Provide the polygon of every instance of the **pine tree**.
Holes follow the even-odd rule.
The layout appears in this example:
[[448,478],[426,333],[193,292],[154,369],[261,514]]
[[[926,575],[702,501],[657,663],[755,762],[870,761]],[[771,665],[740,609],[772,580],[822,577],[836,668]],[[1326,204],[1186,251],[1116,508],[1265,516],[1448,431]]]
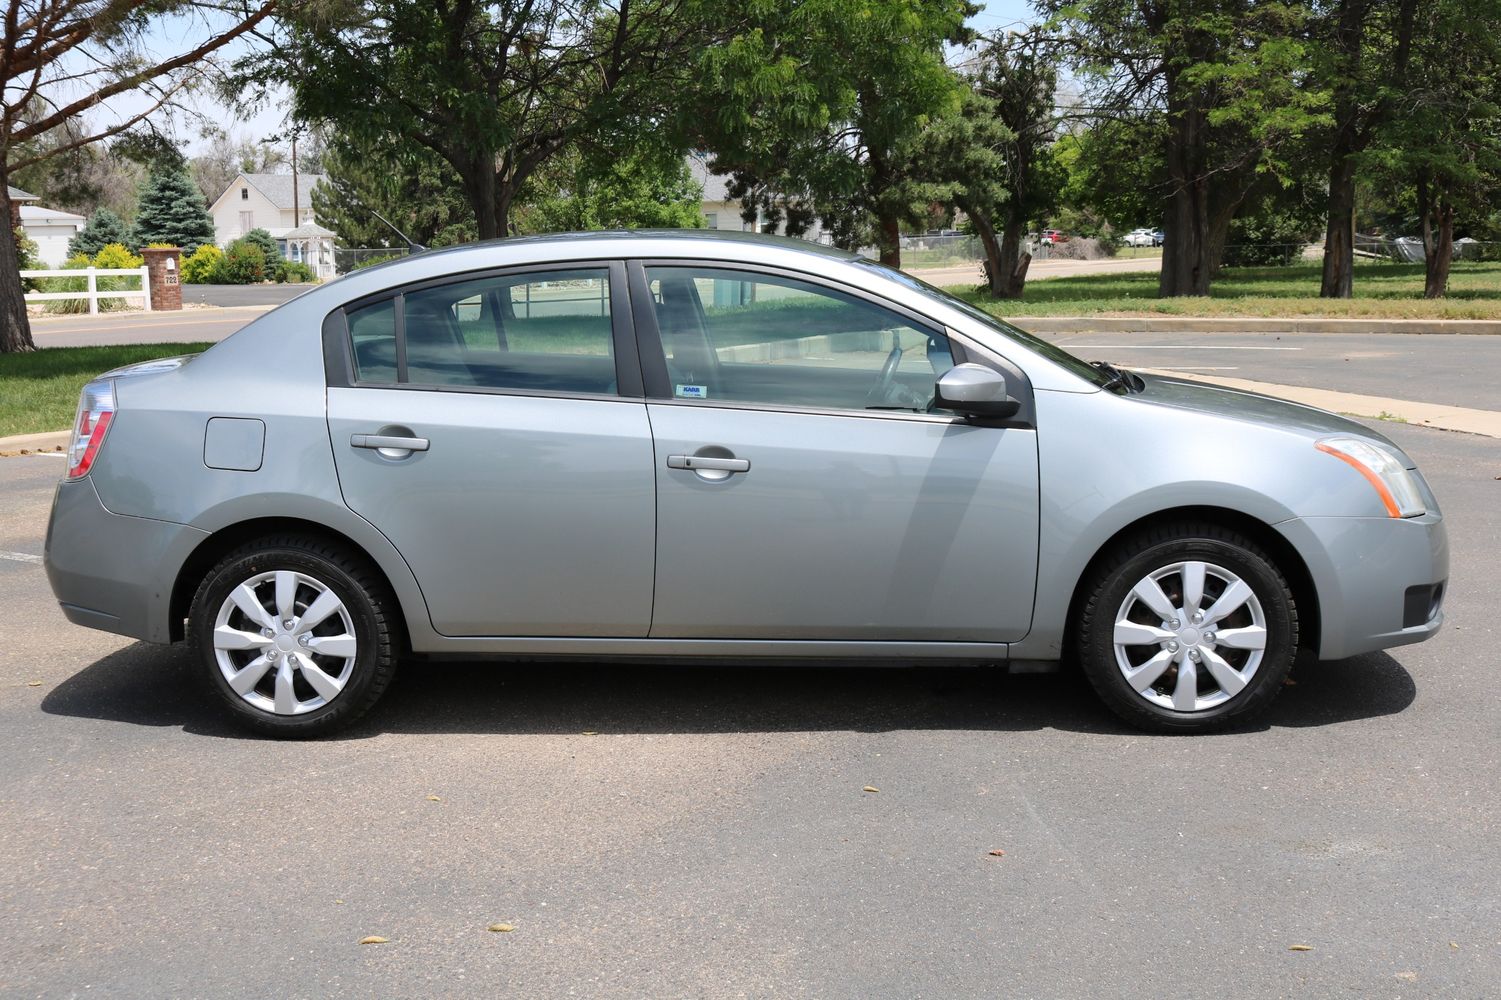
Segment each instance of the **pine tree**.
[[198,187],[184,170],[170,168],[152,171],[142,189],[136,222],[136,238],[143,245],[153,242],[169,243],[180,247],[184,255],[189,255],[201,245],[215,242],[215,227]]
[[118,215],[108,209],[101,208],[90,216],[84,227],[70,239],[67,250],[70,257],[81,254],[91,257],[96,256],[105,245],[118,243],[132,249],[136,249],[135,237],[130,228]]

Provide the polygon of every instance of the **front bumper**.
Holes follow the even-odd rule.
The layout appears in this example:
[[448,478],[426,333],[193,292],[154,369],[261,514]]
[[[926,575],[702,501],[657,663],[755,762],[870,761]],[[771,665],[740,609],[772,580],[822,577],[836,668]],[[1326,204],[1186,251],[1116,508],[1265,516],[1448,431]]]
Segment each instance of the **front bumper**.
[[1443,624],[1442,601],[1449,568],[1448,543],[1442,514],[1426,514],[1417,518],[1314,517],[1289,520],[1275,526],[1303,556],[1318,594],[1320,618],[1319,658],[1329,660],[1421,641],[1433,636]]
[[170,642],[169,608],[178,569],[207,533],[185,525],[154,519],[113,514],[104,507],[91,481],[86,479],[58,484],[47,532],[44,562],[49,581],[65,615],[72,623],[153,642]]

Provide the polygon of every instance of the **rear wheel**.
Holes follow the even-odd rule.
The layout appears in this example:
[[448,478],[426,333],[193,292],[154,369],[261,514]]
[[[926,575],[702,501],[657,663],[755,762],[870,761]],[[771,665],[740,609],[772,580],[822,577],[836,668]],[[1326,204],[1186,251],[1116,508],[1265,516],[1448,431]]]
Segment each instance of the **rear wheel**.
[[1264,709],[1278,693],[1291,667],[1297,646],[1297,613],[1290,590],[1274,563],[1254,542],[1235,532],[1208,524],[1184,524],[1142,533],[1122,543],[1092,576],[1075,634],[1082,667],[1099,696],[1123,719],[1143,728],[1168,732],[1203,732],[1241,721]]
[[320,736],[352,723],[376,702],[394,675],[398,655],[389,612],[395,606],[383,582],[365,560],[335,545],[313,538],[290,536],[257,541],[225,556],[204,579],[195,596],[189,616],[190,638],[205,678],[238,722],[263,734],[290,737]]

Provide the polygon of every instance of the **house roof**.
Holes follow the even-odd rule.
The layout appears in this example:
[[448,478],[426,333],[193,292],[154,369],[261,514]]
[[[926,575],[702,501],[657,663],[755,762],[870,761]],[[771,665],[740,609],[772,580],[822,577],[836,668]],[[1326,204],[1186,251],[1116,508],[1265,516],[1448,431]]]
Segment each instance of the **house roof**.
[[[242,181],[247,182],[275,205],[278,209],[293,210],[293,178],[291,174],[251,173],[240,173],[220,197],[237,188]],[[327,181],[326,175],[299,173],[297,177],[298,183],[300,208],[311,207],[310,194],[314,187]]]
[[40,200],[38,196],[29,193],[21,189],[8,185],[8,194],[9,200],[13,202],[18,201],[26,202],[27,201],[35,202]]
[[287,231],[282,238],[294,239],[323,238],[332,237],[336,235],[333,231],[314,223],[308,222]]
[[687,161],[695,179],[703,185],[702,202],[723,203],[731,200],[727,190],[729,175],[717,175],[710,172],[707,154],[688,154]]
[[20,217],[23,223],[28,222],[61,224],[68,223],[84,224],[87,220],[84,216],[59,210],[30,205],[21,205],[20,210]]

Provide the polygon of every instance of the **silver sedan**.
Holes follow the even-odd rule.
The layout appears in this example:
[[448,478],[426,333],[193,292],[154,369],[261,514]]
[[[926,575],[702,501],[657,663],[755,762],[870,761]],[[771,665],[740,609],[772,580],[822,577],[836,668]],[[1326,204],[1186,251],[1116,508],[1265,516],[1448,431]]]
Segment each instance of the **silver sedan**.
[[1274,699],[1300,646],[1327,660],[1425,639],[1439,629],[1449,553],[1439,506],[1408,455],[1369,428],[1329,413],[1256,395],[1085,363],[906,275],[845,253],[791,240],[688,232],[590,234],[511,240],[416,255],[339,278],[269,313],[203,354],[109,372],[84,388],[66,477],[56,491],[45,556],[51,585],[71,622],[155,642],[188,641],[209,687],[241,722],[273,736],[322,734],[355,720],[377,701],[406,654],[964,662],[1012,668],[1075,659],[1105,702],[1130,723],[1157,730],[1200,731],[1246,720]]

